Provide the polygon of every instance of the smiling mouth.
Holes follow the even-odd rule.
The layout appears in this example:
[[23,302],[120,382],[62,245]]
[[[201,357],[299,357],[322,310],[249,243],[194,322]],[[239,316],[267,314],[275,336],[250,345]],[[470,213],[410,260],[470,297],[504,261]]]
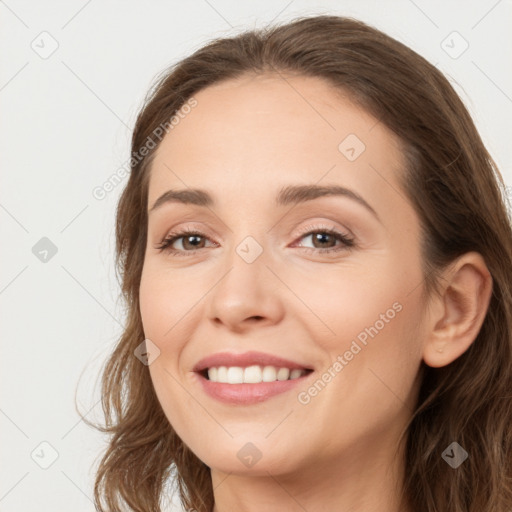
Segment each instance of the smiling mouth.
[[247,367],[233,366],[222,366],[206,368],[198,373],[205,379],[211,382],[226,384],[249,384],[270,383],[278,381],[296,380],[309,374],[314,370],[308,369],[289,368],[267,365],[252,365]]
[[285,395],[298,386],[304,385],[306,381],[310,379],[314,369],[304,362],[308,359],[303,356],[297,356],[297,360],[288,359],[274,354],[257,351],[249,351],[241,353],[226,351],[211,354],[198,361],[192,370],[196,377],[195,381],[208,396],[229,406],[251,406],[268,400],[277,395]]

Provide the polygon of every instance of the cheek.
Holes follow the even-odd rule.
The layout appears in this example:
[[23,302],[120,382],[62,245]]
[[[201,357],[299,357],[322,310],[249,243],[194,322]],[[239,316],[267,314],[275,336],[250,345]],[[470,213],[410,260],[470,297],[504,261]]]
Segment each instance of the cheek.
[[[366,404],[366,409],[371,416],[376,418],[380,416],[384,421],[391,420],[392,416],[404,410],[413,409],[417,390],[415,384],[421,364],[422,352],[422,341],[419,327],[422,316],[422,308],[419,293],[407,293],[402,289],[396,289],[395,293],[391,293],[379,295],[379,300],[366,307],[366,318],[359,317],[356,322],[350,322],[353,335],[345,340],[344,355],[351,359],[344,371],[345,383],[354,395],[358,396]],[[347,390],[339,390],[343,395]]]
[[168,319],[162,314],[163,306],[165,299],[164,291],[158,285],[158,281],[153,273],[145,268],[142,274],[139,293],[140,312],[145,336],[158,344],[158,341],[165,329],[165,324],[168,324]]
[[381,397],[383,391],[393,397],[386,386],[407,397],[420,365],[422,341],[419,329],[423,312],[420,294],[422,286],[415,287],[410,283],[421,283],[421,273],[409,261],[407,266],[389,258],[381,264],[367,265],[364,272],[359,268],[342,268],[338,273],[329,268],[325,270],[325,278],[318,272],[314,279],[298,281],[302,284],[296,288],[297,295],[307,297],[308,306],[322,322],[321,330],[313,329],[313,325],[319,326],[318,320],[302,324],[310,331],[310,336],[325,352],[330,363],[334,363],[340,355],[343,359],[343,369],[339,370],[332,391],[341,402],[351,399],[346,395],[358,396],[373,403],[372,397]]
[[144,267],[141,278],[139,293],[140,311],[145,335],[156,342],[170,339],[174,333],[174,327],[177,323],[181,327],[181,321],[203,294],[201,286],[201,280],[188,277],[184,278],[183,272],[170,270],[150,263]]
[[[342,361],[341,366],[330,365],[335,376],[316,397],[311,398],[310,411],[322,409],[328,410],[328,421],[320,414],[311,413],[308,420],[312,428],[326,431],[325,435],[334,439],[343,427],[344,435],[338,438],[341,445],[366,436],[371,440],[402,420],[414,408],[417,392],[415,384],[421,360],[418,341],[415,334],[416,310],[413,300],[400,301],[400,307],[388,308],[388,299],[379,304],[367,305],[366,313],[357,313],[357,307],[352,311],[360,316],[356,319],[350,317],[348,311],[344,321],[340,318],[337,325],[341,334],[328,344],[324,342],[324,348],[329,354],[329,362]],[[384,320],[378,317],[379,313],[384,314]]]
[[[400,283],[395,278],[398,272],[385,261],[374,261],[366,263],[351,264],[347,263],[337,268],[333,265],[320,266],[313,272],[297,274],[290,270],[286,277],[289,282],[293,282],[294,292],[303,301],[314,316],[306,315],[326,334],[325,339],[330,339],[335,344],[341,340],[349,340],[356,336],[367,327],[380,320],[380,315],[388,313],[388,317],[394,318],[396,311],[392,305],[403,300]],[[318,338],[318,333],[312,339]]]
[[183,283],[179,282],[166,272],[154,265],[148,264],[143,269],[139,292],[140,311],[145,338],[149,339],[160,349],[160,354],[148,367],[150,375],[156,395],[169,422],[181,437],[186,431],[187,394],[183,392],[183,384],[179,383],[181,379],[179,364],[181,354],[187,340],[186,321],[179,321],[185,318],[186,313],[197,300],[197,294]]

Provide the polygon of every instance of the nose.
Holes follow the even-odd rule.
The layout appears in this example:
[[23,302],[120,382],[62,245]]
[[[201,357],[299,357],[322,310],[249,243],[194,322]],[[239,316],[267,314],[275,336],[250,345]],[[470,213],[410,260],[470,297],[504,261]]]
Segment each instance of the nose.
[[266,259],[262,255],[251,263],[247,263],[235,252],[233,258],[230,259],[230,266],[209,294],[207,312],[211,321],[219,326],[224,326],[232,331],[240,333],[256,326],[264,326],[278,324],[284,316],[284,301],[286,297],[284,286],[272,271],[268,268]]

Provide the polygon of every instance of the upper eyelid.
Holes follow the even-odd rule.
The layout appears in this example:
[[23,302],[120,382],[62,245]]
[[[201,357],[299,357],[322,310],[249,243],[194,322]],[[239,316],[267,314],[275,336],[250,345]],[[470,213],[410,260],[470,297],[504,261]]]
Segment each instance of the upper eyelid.
[[[293,243],[295,243],[306,237],[310,236],[315,232],[330,232],[339,238],[345,238],[354,243],[356,238],[351,231],[345,228],[339,228],[321,221],[317,223],[312,222],[300,229],[297,233],[293,235]],[[160,244],[164,244],[168,240],[175,239],[170,243],[173,244],[182,239],[195,234],[204,238],[213,243],[214,247],[219,245],[206,231],[200,228],[196,228],[189,226],[184,226],[177,229],[173,228],[164,237],[160,239]],[[176,249],[177,251],[184,252],[195,252],[193,251],[183,251]],[[199,250],[204,249],[207,247],[196,249]]]
[[[320,221],[310,221],[309,224],[293,230],[292,237],[300,237],[311,234],[311,230],[332,230],[348,236],[354,236],[351,230],[345,227],[339,227],[334,224],[328,224],[329,221],[322,220]],[[172,236],[180,235],[183,233],[187,234],[187,232],[195,233],[208,238],[216,237],[222,239],[222,237],[220,236],[209,234],[210,229],[205,229],[201,227],[197,227],[193,225],[184,225],[186,226],[176,228],[174,227],[167,230],[165,235],[159,239],[163,240]]]
[[[308,228],[319,229],[319,228],[336,230],[348,235],[352,236],[354,235],[353,231],[338,221],[318,216],[316,220],[309,220],[298,222],[300,223],[293,222],[293,223],[303,227],[293,229],[293,234],[299,236],[304,234]],[[166,234],[163,238],[167,237],[172,233],[178,233],[182,231],[193,231],[195,230],[209,236],[217,237],[222,240],[223,237],[210,228],[197,225],[192,221],[185,220],[181,223],[177,223],[166,230]],[[276,225],[275,223],[270,230],[274,230]],[[290,222],[283,225],[287,226],[292,223]],[[232,231],[228,226],[228,231],[232,232]],[[282,231],[288,231],[287,228]],[[307,224],[304,226],[303,222]]]

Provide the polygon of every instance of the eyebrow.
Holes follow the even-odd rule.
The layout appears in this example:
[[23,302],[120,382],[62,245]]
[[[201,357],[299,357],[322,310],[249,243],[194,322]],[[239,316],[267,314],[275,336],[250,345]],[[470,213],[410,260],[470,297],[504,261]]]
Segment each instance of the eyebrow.
[[[377,213],[371,205],[367,202],[357,193],[347,188],[336,185],[329,186],[309,185],[290,185],[282,188],[278,193],[275,200],[275,206],[295,205],[321,197],[334,195],[346,197],[357,202],[369,211],[381,222]],[[149,211],[150,213],[156,210],[165,204],[176,202],[184,204],[190,204],[205,207],[215,207],[215,202],[211,195],[204,190],[187,188],[182,190],[168,190],[159,197]]]

